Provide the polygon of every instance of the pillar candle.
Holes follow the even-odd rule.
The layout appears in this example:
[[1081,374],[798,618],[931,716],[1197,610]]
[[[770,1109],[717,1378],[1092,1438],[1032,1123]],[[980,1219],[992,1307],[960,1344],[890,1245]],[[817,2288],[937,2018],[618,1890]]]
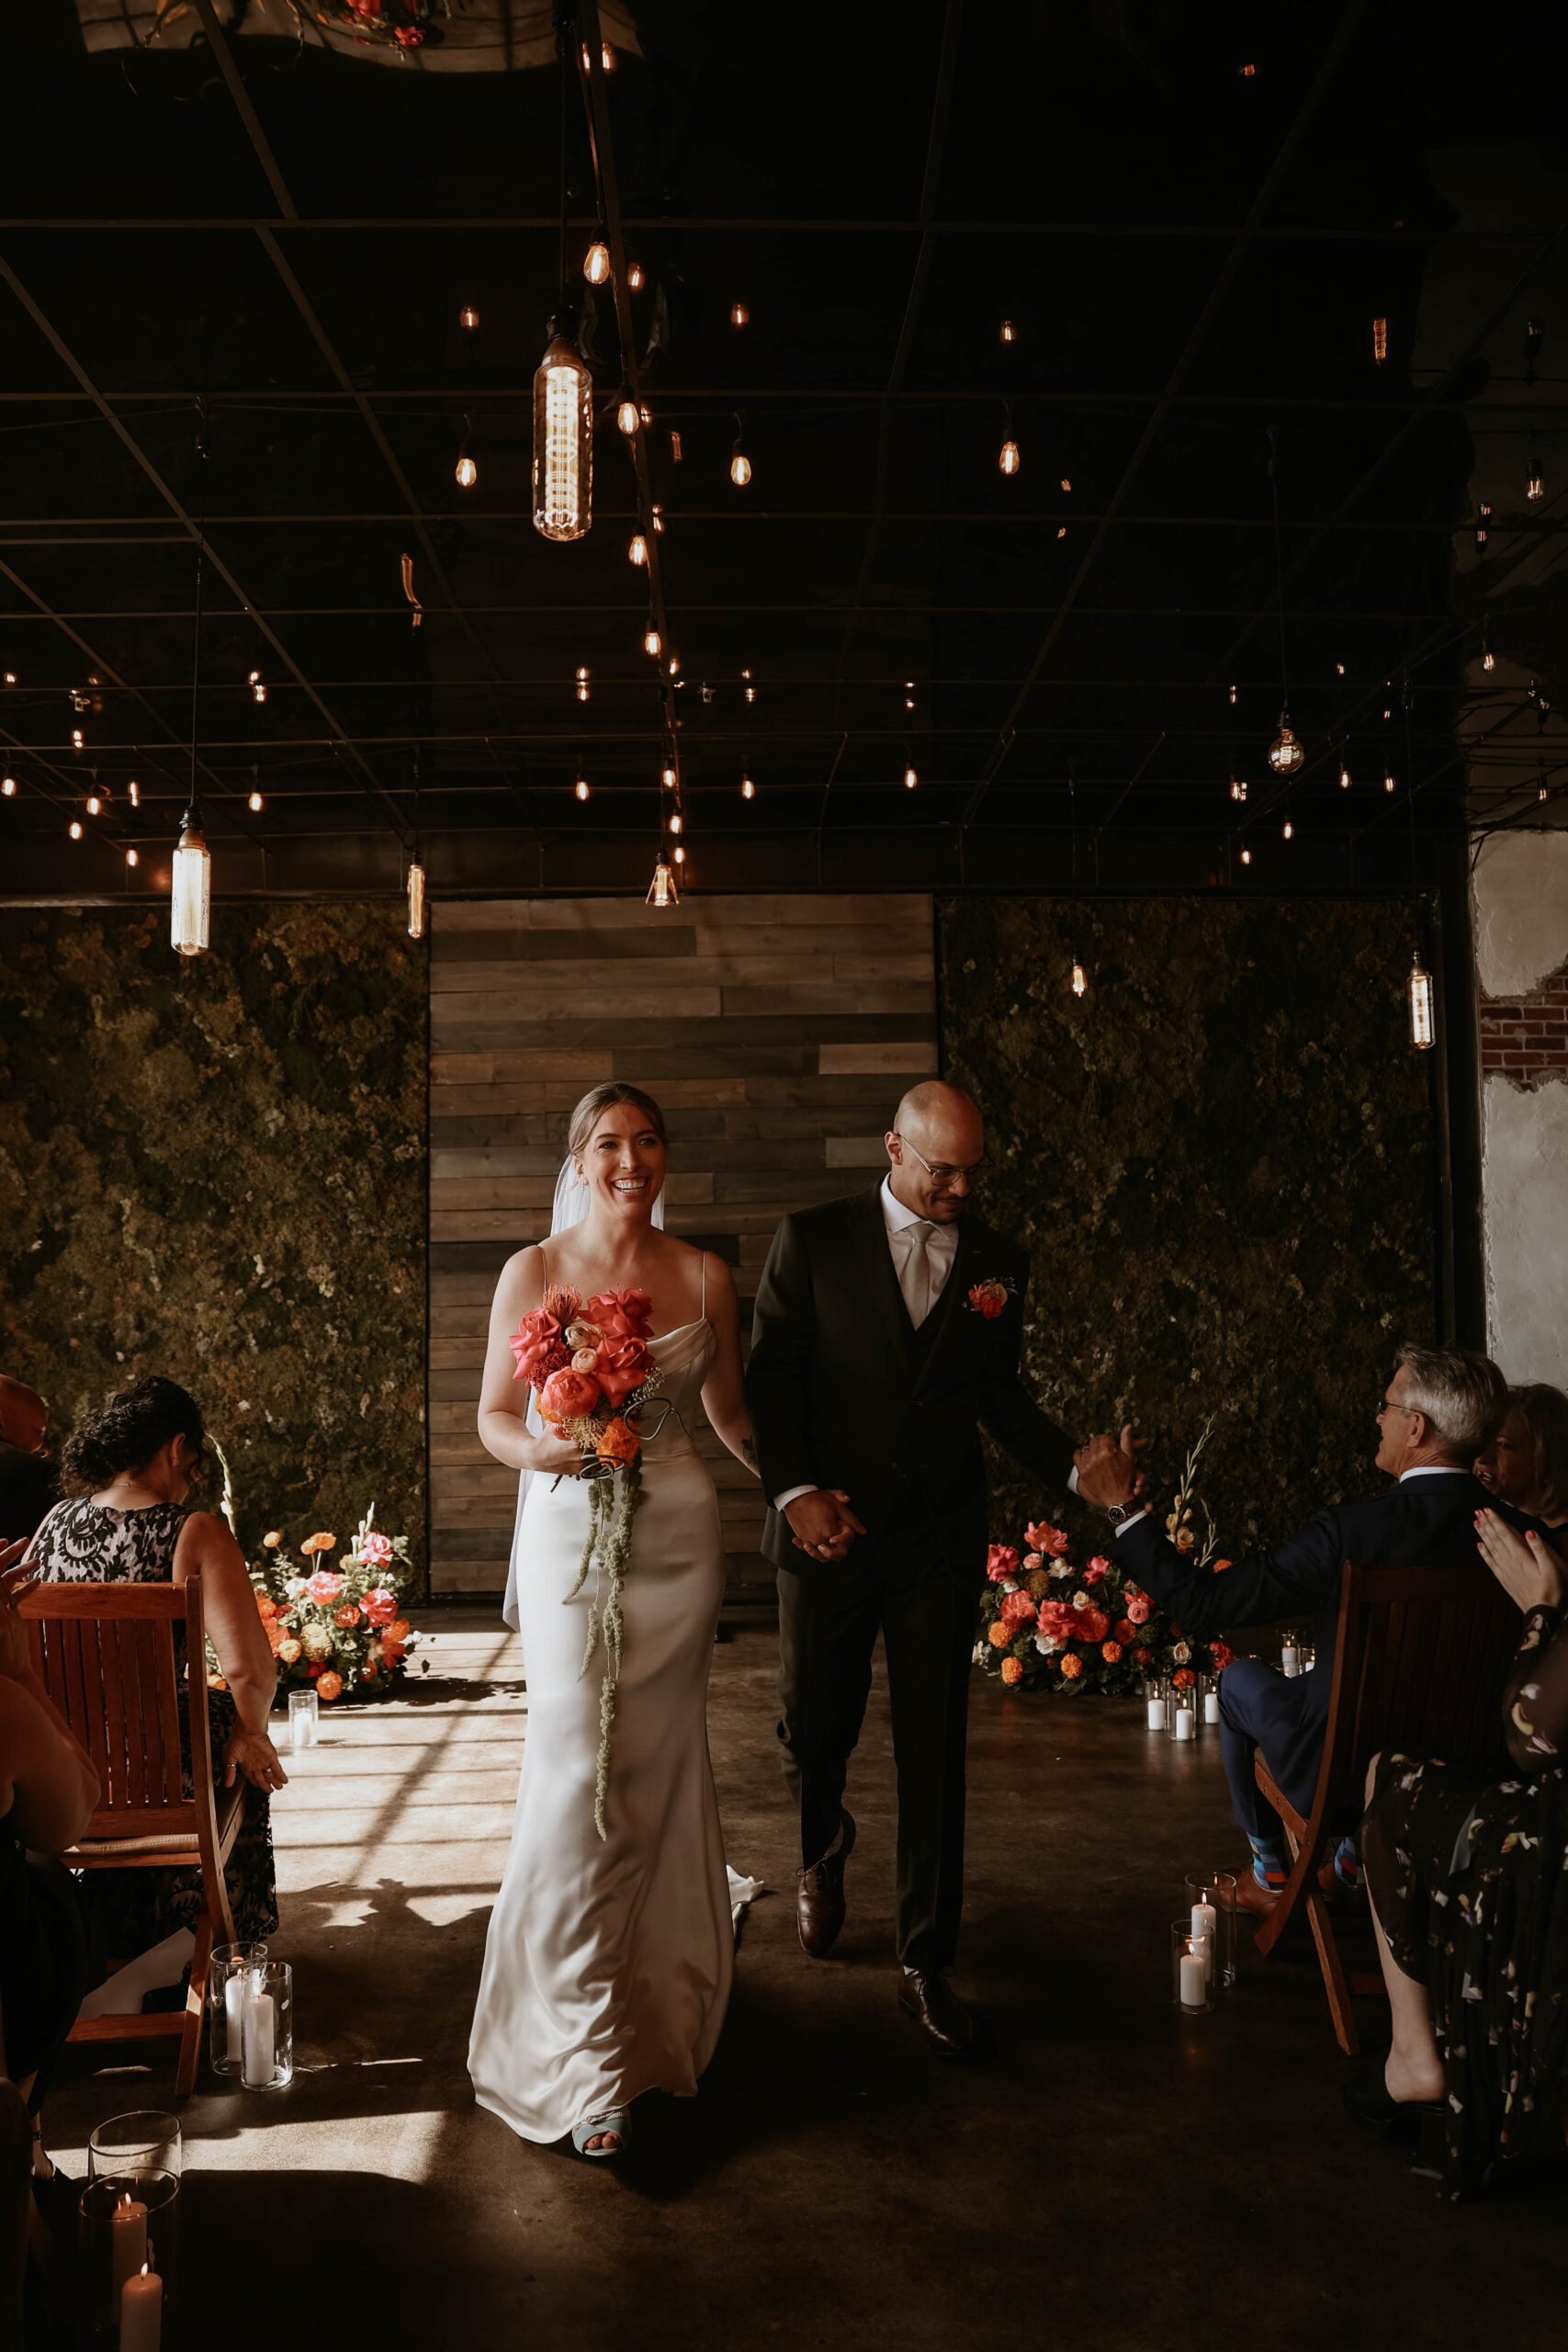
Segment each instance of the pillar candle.
[[1175,1720],[1175,1736],[1178,1740],[1190,1739],[1194,1736],[1194,1716],[1190,1707],[1180,1704],[1177,1710]]
[[119,2352],[160,2352],[164,2284],[159,2275],[145,2268],[126,2279],[120,2297]]
[[226,1977],[224,1988],[226,2034],[225,2052],[228,2062],[239,2064],[243,2060],[244,1976],[242,1971],[234,1971]]
[[1293,1645],[1284,1645],[1281,1650],[1281,1667],[1283,1674],[1288,1678],[1294,1678],[1298,1672],[1299,1656],[1297,1647]]
[[1205,1725],[1218,1724],[1220,1719],[1219,1701],[1217,1692],[1212,1690],[1204,1693],[1203,1720]]
[[1212,1981],[1213,1974],[1217,1913],[1205,1898],[1191,1907],[1190,1930],[1194,1945],[1201,1945],[1204,1958],[1206,1977]]
[[266,2087],[271,2084],[275,2067],[275,2007],[268,1994],[248,1992],[244,1998],[243,2082],[247,2087]]
[[1203,1955],[1197,1951],[1190,1951],[1181,1957],[1179,1964],[1179,1989],[1182,2005],[1193,2008],[1203,2008],[1207,1996],[1207,1972]]
[[1164,1699],[1156,1697],[1147,1702],[1147,1724],[1150,1731],[1164,1731],[1166,1722],[1166,1706]]
[[111,2218],[111,2307],[118,2307],[125,2281],[141,2271],[147,2261],[146,2206],[122,2191]]

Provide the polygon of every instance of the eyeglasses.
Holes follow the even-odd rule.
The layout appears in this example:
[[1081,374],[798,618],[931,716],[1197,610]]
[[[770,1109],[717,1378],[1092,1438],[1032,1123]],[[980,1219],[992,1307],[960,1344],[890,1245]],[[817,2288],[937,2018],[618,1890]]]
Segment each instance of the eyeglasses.
[[1375,1417],[1381,1421],[1384,1415],[1391,1411],[1398,1412],[1408,1418],[1414,1416],[1415,1408],[1398,1400],[1392,1399],[1385,1396],[1380,1403]]
[[990,1164],[987,1156],[970,1165],[960,1167],[943,1163],[931,1164],[908,1139],[899,1135],[897,1138],[927,1171],[932,1182],[940,1185],[949,1184],[960,1179],[973,1181],[983,1175]]

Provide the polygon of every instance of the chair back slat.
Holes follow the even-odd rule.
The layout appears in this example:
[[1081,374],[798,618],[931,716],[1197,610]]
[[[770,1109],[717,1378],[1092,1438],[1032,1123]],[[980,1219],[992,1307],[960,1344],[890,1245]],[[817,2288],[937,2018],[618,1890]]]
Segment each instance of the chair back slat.
[[[193,1805],[183,1791],[180,1701],[185,1670],[176,1648],[176,1630],[195,1632],[201,1624],[199,1583],[192,1578],[184,1585],[102,1584],[38,1585],[23,1597],[19,1611],[30,1623],[33,1655],[45,1688],[91,1756],[100,1778],[100,1804],[85,1835],[95,1840],[126,1833],[129,1817],[143,1828],[148,1815],[159,1815],[175,1829],[189,1826]],[[197,1662],[190,1690],[193,1739],[199,1724],[204,1754],[208,1747],[203,1654],[199,1642],[186,1640],[187,1654]]]

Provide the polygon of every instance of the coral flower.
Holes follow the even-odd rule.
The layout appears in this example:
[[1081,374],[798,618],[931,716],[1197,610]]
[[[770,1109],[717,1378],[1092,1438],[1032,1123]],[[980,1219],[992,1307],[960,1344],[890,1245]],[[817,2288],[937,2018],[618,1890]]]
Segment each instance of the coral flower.
[[1234,1660],[1235,1652],[1224,1642],[1215,1642],[1211,1645],[1215,1663],[1215,1672],[1221,1671]]
[[378,1666],[373,1662],[367,1662],[360,1669],[361,1679],[367,1682],[374,1680],[377,1677],[378,1670]]
[[340,1697],[344,1687],[342,1677],[334,1671],[329,1670],[321,1673],[317,1680],[316,1687],[320,1699],[329,1703]]
[[271,1549],[276,1548],[281,1544],[282,1535],[280,1531],[272,1531],[264,1535],[262,1540],[264,1547]]
[[601,1434],[596,1450],[598,1460],[619,1464],[629,1464],[636,1460],[640,1451],[640,1440],[624,1419],[618,1416],[610,1420]]
[[991,1623],[987,1630],[987,1638],[991,1645],[998,1648],[1006,1648],[1010,1644],[1012,1637],[1011,1631],[1005,1622],[999,1619]]
[[1093,1643],[1102,1642],[1109,1633],[1111,1622],[1105,1611],[1090,1607],[1075,1611],[1077,1621],[1077,1631],[1079,1638]]
[[337,1573],[321,1568],[307,1580],[305,1590],[310,1600],[319,1606],[329,1606],[337,1600],[343,1589],[343,1578]]
[[228,1686],[226,1679],[220,1674],[209,1673],[207,1678],[208,1688],[216,1691],[223,1691],[227,1690]]
[[285,1637],[284,1628],[274,1619],[265,1623],[265,1628],[272,1652],[276,1655]]
[[1121,1643],[1109,1638],[1101,1645],[1101,1655],[1108,1664],[1114,1665],[1122,1662],[1122,1649]]
[[1124,1647],[1136,1642],[1136,1628],[1133,1623],[1125,1618],[1115,1624],[1113,1629],[1114,1636]]
[[1003,1659],[1000,1670],[1001,1681],[1007,1685],[1014,1685],[1021,1681],[1023,1674],[1023,1665],[1017,1657],[1010,1656]]
[[1057,1557],[1064,1555],[1069,1547],[1069,1539],[1065,1531],[1052,1526],[1048,1523],[1031,1523],[1026,1530],[1026,1538],[1031,1549]]
[[1140,1595],[1128,1600],[1126,1607],[1127,1617],[1134,1626],[1141,1626],[1146,1623],[1150,1614],[1150,1603],[1146,1598]]
[[407,1642],[411,1629],[409,1621],[400,1615],[387,1626],[384,1639],[394,1641],[400,1644]]
[[397,1614],[397,1596],[385,1587],[372,1588],[366,1593],[363,1603],[364,1612],[370,1623],[378,1627],[388,1625]]
[[545,1417],[554,1419],[583,1417],[592,1413],[600,1397],[600,1383],[592,1376],[564,1369],[552,1372],[538,1393],[539,1410]]
[[265,1593],[258,1593],[255,1598],[259,1616],[265,1621],[273,1619],[277,1614],[276,1604]]
[[1102,1580],[1107,1572],[1107,1564],[1101,1562],[1090,1564],[1084,1571],[1084,1582],[1086,1586],[1093,1587]]
[[330,1532],[317,1532],[310,1541],[310,1548],[318,1553],[330,1551],[337,1546],[337,1539],[334,1533]]
[[302,1645],[297,1638],[290,1636],[280,1641],[276,1654],[286,1664],[292,1664],[298,1661],[302,1653]]
[[382,1661],[389,1671],[394,1669],[401,1663],[404,1653],[403,1644],[400,1641],[392,1639],[389,1634],[382,1642]]
[[1141,1667],[1147,1667],[1153,1660],[1153,1650],[1146,1646],[1140,1645],[1134,1652],[1134,1662]]
[[1105,1555],[1094,1555],[1089,1561],[1086,1572],[1086,1577],[1097,1571],[1102,1575],[1111,1569],[1112,1563]]
[[1038,1552],[1032,1551],[1025,1554],[1021,1565],[1026,1573],[1032,1575],[1043,1569],[1044,1565],[1044,1555]]
[[1005,1596],[1000,1607],[999,1617],[1015,1633],[1036,1617],[1036,1603],[1023,1591],[1015,1589]]
[[362,1563],[367,1566],[383,1566],[392,1559],[394,1547],[390,1540],[380,1532],[371,1532],[366,1534],[360,1543],[359,1555]]
[[999,1582],[1005,1577],[1016,1576],[1020,1564],[1019,1555],[1014,1547],[993,1544],[988,1547],[987,1561],[987,1576],[992,1582]]
[[1063,1656],[1061,1661],[1061,1670],[1065,1679],[1070,1680],[1075,1680],[1082,1677],[1083,1669],[1083,1661],[1076,1653],[1069,1652]]
[[1188,1690],[1194,1686],[1197,1675],[1189,1668],[1183,1667],[1177,1669],[1172,1677],[1173,1687],[1179,1690]]
[[987,1319],[994,1319],[1001,1316],[1007,1306],[1009,1293],[1002,1282],[992,1280],[973,1284],[966,1295],[969,1306]]
[[1233,1565],[1230,1559],[1222,1557],[1214,1560],[1212,1565],[1212,1572],[1217,1574],[1226,1570]]
[[358,1621],[360,1612],[356,1604],[349,1603],[336,1609],[333,1619],[334,1624],[344,1630],[352,1628]]

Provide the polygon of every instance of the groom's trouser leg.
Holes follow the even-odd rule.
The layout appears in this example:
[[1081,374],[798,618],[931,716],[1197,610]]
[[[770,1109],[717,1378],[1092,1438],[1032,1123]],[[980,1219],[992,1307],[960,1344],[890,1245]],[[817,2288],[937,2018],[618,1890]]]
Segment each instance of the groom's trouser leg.
[[899,1960],[908,1966],[940,1970],[954,1963],[963,1897],[967,1704],[979,1597],[972,1585],[939,1569],[905,1585],[896,1582],[884,1602],[883,1622],[898,1795],[897,1946]]
[[1257,1787],[1254,1758],[1260,1748],[1282,1792],[1303,1814],[1310,1813],[1322,1753],[1324,1725],[1312,1711],[1303,1679],[1287,1679],[1261,1660],[1235,1659],[1219,1677],[1222,1757],[1232,1795],[1234,1818],[1248,1836],[1272,1842],[1284,1851],[1283,1824]]
[[800,1816],[802,1862],[807,1868],[821,1859],[839,1835],[849,1758],[857,1743],[871,1684],[872,1657],[878,1628],[883,1578],[874,1569],[846,1566],[800,1573],[780,1570],[780,1721],[777,1727],[786,1779]]

